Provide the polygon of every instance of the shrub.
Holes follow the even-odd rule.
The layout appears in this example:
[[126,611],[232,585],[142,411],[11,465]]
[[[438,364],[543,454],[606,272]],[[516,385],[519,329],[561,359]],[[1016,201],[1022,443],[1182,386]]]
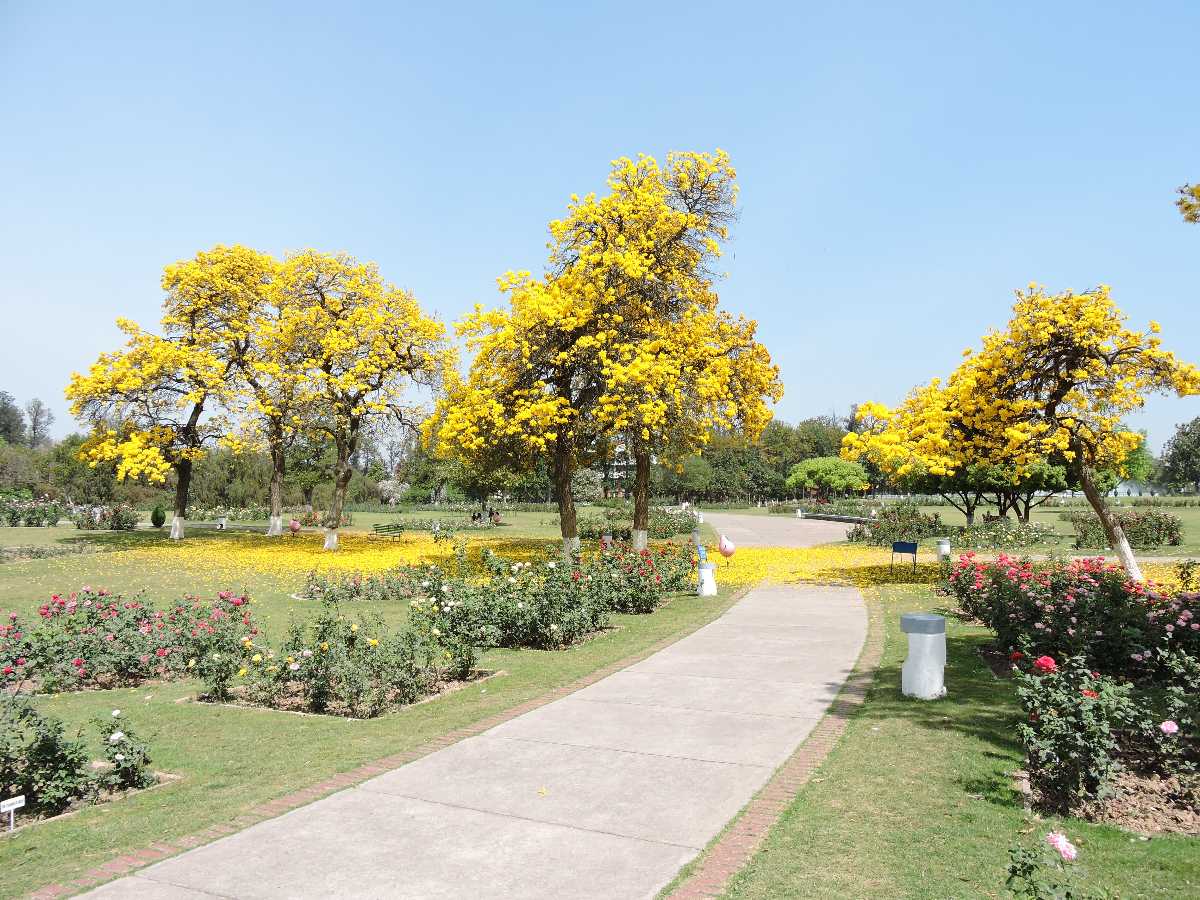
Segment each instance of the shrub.
[[34,499],[28,497],[6,496],[0,498],[0,523],[13,527],[23,526],[30,527],[53,527],[66,513],[66,508],[62,503],[48,498]]
[[695,512],[689,509],[670,510],[663,508],[653,508],[649,511],[648,526],[649,537],[657,539],[668,539],[681,534],[691,534],[699,525],[698,517]]
[[[1150,509],[1139,511],[1117,511],[1115,515],[1132,547],[1142,549],[1150,549],[1169,545],[1174,546],[1182,543],[1182,520],[1177,516],[1157,510]],[[1062,519],[1071,523],[1076,533],[1076,546],[1082,548],[1102,548],[1109,544],[1098,516],[1093,511],[1073,511],[1060,513]]]
[[127,505],[120,505],[110,506],[83,507],[74,514],[73,521],[77,528],[84,530],[131,530],[135,528],[138,520],[137,512]]
[[156,504],[152,510],[151,515],[151,523],[154,528],[162,528],[166,520],[166,512],[162,504]]
[[1032,656],[1047,654],[1059,658],[1081,654],[1093,668],[1143,681],[1165,676],[1165,670],[1155,669],[1153,650],[1175,650],[1200,659],[1200,595],[1185,593],[1167,597],[1129,579],[1123,569],[1099,559],[1052,561],[1041,566],[1001,554],[995,562],[977,561],[972,553],[963,555],[949,573],[947,587],[963,610],[996,631],[998,645],[1006,651],[1018,650]]
[[29,811],[51,815],[63,810],[74,800],[90,797],[95,789],[85,743],[80,736],[72,737],[67,736],[62,722],[41,714],[22,696],[0,690],[0,791],[6,797],[24,793]]
[[1108,895],[1082,892],[1076,884],[1074,864],[1078,851],[1064,833],[1053,831],[1048,833],[1038,845],[1032,848],[1019,843],[1009,849],[1010,863],[1005,884],[1008,890],[1020,900],[1101,900]]
[[957,533],[954,539],[956,545],[965,549],[984,550],[1000,549],[1005,550],[1020,549],[1047,544],[1057,543],[1062,537],[1046,524],[1013,522],[1006,519],[994,521],[963,527]]
[[[324,525],[327,514],[324,512],[314,510],[310,511],[305,510],[294,514],[294,518],[298,520],[302,526],[309,527],[316,527]],[[340,528],[353,524],[353,515],[348,511],[343,511],[340,518]]]
[[98,721],[106,758],[110,768],[99,776],[100,782],[110,790],[128,790],[145,788],[155,783],[156,779],[149,767],[150,761],[148,744],[136,735],[131,724],[123,717],[120,710],[113,710],[111,717]]
[[877,516],[868,523],[855,525],[847,535],[847,540],[886,546],[898,541],[913,542],[936,535],[944,529],[938,514],[923,514],[915,503],[901,502],[882,507]]
[[411,628],[393,636],[381,618],[375,615],[356,622],[345,618],[336,602],[324,602],[318,616],[305,623],[293,623],[279,652],[252,652],[238,675],[246,679],[252,696],[276,706],[297,692],[312,712],[333,712],[356,717],[373,717],[393,706],[411,703],[430,692],[443,677],[453,655],[419,628]]
[[40,608],[38,625],[26,626],[14,612],[9,614],[9,623],[0,627],[0,673],[8,684],[25,684],[42,691],[76,690],[91,687],[106,688],[136,683],[151,677],[173,677],[191,670],[204,677],[209,669],[219,669],[212,656],[221,654],[255,631],[250,621],[246,598],[223,592],[210,604],[191,597],[165,610],[99,590],[86,589],[65,597],[56,595]]
[[1050,656],[1042,656],[1030,667],[1018,667],[1014,673],[1017,690],[1028,720],[1018,725],[1018,735],[1026,751],[1026,766],[1036,805],[1043,810],[1065,814],[1082,811],[1088,803],[1104,798],[1110,792],[1112,779],[1120,769],[1115,727],[1131,715],[1131,685],[1099,676],[1082,656],[1074,656],[1059,666]]

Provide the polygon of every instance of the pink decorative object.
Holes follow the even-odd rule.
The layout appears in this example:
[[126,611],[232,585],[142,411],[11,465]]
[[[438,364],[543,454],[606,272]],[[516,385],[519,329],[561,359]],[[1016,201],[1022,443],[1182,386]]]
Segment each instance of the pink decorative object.
[[293,535],[297,534],[301,528],[301,524],[298,520],[294,518],[290,520],[289,527],[290,530]]
[[723,533],[719,539],[718,550],[722,556],[728,559],[735,553],[736,547]]
[[1056,850],[1064,861],[1072,861],[1076,859],[1077,855],[1077,849],[1070,841],[1065,834],[1058,832],[1049,832],[1046,837],[1046,843]]

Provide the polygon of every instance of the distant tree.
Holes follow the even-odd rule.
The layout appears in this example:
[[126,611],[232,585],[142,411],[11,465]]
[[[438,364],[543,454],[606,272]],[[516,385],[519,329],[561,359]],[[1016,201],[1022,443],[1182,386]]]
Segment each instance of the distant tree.
[[1166,444],[1163,457],[1164,477],[1167,483],[1176,486],[1189,485],[1200,493],[1200,416],[1177,426],[1176,433]]
[[28,421],[28,442],[30,447],[37,448],[49,442],[49,429],[55,419],[52,410],[38,398],[33,398],[25,405],[25,411]]
[[674,496],[677,500],[694,500],[698,497],[707,495],[711,487],[713,476],[713,467],[703,456],[693,456],[684,460],[678,470],[670,468],[665,470],[663,480],[663,489]]
[[16,403],[14,397],[6,391],[0,391],[0,440],[9,444],[17,445],[25,443],[25,421],[20,408]]
[[577,469],[572,476],[570,489],[574,500],[582,503],[593,502],[601,498],[603,494],[603,475],[599,470],[589,469]]
[[795,491],[815,491],[823,497],[868,489],[869,485],[867,472],[861,465],[835,456],[812,458],[797,464],[788,475],[787,487]]
[[838,455],[842,439],[847,432],[834,417],[825,416],[810,418],[799,422],[795,427],[795,435],[794,446],[797,457],[797,462],[816,457],[829,457]]

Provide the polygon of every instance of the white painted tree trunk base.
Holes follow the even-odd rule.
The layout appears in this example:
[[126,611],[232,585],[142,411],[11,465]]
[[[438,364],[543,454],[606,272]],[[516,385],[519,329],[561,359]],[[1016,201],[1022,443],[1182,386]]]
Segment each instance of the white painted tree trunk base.
[[571,538],[562,538],[562,558],[566,561],[571,561],[573,555],[579,552],[580,548],[580,538],[578,536]]
[[173,516],[171,524],[170,535],[170,540],[180,540],[184,538],[185,534],[185,518],[178,516]]
[[283,536],[283,517],[281,516],[270,516],[268,529],[265,536],[274,537]]
[[648,531],[643,529],[636,529],[632,531],[633,550],[638,551],[645,550],[648,546]]
[[324,550],[335,551],[338,549],[338,529],[326,528],[324,532],[325,536],[324,541]]

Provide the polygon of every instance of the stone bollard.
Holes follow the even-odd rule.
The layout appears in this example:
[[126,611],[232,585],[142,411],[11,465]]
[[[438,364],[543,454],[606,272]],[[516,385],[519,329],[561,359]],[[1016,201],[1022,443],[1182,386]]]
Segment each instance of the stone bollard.
[[715,596],[718,592],[715,576],[716,563],[703,562],[698,564],[698,578],[697,595],[702,597]]
[[949,561],[951,554],[951,542],[949,538],[937,538],[937,558],[940,563]]
[[945,618],[941,615],[922,613],[910,613],[901,615],[901,630],[908,635],[908,655],[902,667],[902,691],[904,695],[926,700],[936,699],[945,695],[944,672],[946,658]]
[[799,519],[804,519],[804,512],[802,508],[797,507],[795,511],[795,517]]

